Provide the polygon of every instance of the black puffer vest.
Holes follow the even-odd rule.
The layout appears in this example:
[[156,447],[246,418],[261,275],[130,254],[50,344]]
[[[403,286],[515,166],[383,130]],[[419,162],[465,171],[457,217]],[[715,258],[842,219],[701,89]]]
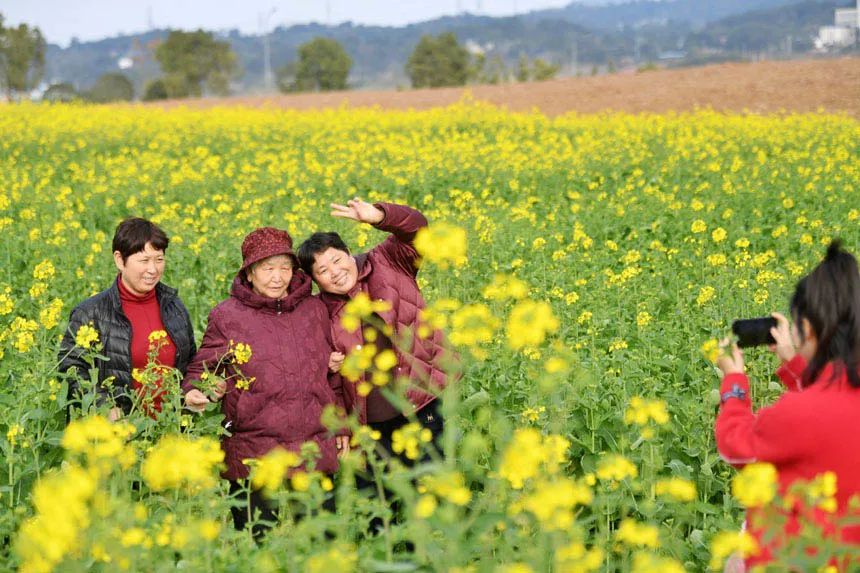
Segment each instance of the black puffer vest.
[[[69,398],[75,398],[80,388],[78,377],[88,378],[89,364],[82,358],[83,350],[75,344],[75,336],[81,326],[90,323],[99,332],[99,339],[103,346],[102,354],[109,360],[97,360],[100,400],[104,402],[111,394],[118,405],[128,414],[132,406],[131,383],[131,324],[122,309],[118,285],[115,281],[112,286],[82,302],[71,313],[69,323],[61,343],[59,355],[59,371],[74,373],[69,378]],[[176,348],[175,367],[184,375],[190,360],[196,351],[192,324],[187,310],[174,289],[160,283],[155,286],[162,321]],[[111,385],[101,385],[112,378]]]

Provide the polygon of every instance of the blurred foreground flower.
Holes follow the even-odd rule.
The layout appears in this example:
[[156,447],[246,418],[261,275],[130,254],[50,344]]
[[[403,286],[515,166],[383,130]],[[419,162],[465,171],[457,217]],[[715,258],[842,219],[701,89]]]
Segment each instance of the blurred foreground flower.
[[732,495],[738,499],[745,508],[760,507],[771,502],[776,494],[777,477],[778,475],[775,467],[768,463],[753,463],[744,467],[734,478],[732,482]]
[[424,261],[429,261],[445,269],[451,266],[462,266],[467,260],[467,238],[465,230],[459,227],[445,223],[437,223],[421,229],[416,235],[414,243],[416,249]]
[[34,515],[22,524],[15,543],[15,551],[21,559],[19,571],[23,573],[40,573],[52,571],[67,555],[80,549],[81,539],[90,523],[89,503],[96,492],[98,481],[93,473],[75,465],[70,465],[57,472],[48,474],[35,485],[33,492]]
[[148,453],[142,465],[141,473],[148,486],[157,491],[168,489],[186,488],[190,490],[197,490],[212,487],[217,484],[217,475],[216,471],[223,461],[224,454],[217,440],[205,437],[192,440],[178,435],[167,435],[160,440]]
[[508,345],[515,350],[519,350],[527,346],[538,346],[543,342],[547,335],[556,332],[559,327],[559,322],[548,303],[529,300],[523,300],[514,307],[509,316],[506,329],[508,340]]
[[709,563],[709,568],[713,570],[720,570],[728,557],[736,553],[743,558],[758,554],[758,546],[755,540],[750,534],[745,531],[738,531],[736,532],[720,532],[711,540],[711,559]]
[[502,454],[501,461],[498,472],[501,477],[507,480],[513,489],[522,489],[526,481],[538,476],[543,470],[550,474],[555,474],[566,461],[570,442],[561,436],[552,435],[544,437],[539,431],[533,428],[521,428],[516,430],[512,439]]
[[301,464],[301,459],[296,453],[279,448],[275,448],[258,460],[246,460],[245,463],[252,466],[251,483],[254,490],[259,489],[263,490],[264,495],[271,496],[281,487],[289,469],[296,467]]

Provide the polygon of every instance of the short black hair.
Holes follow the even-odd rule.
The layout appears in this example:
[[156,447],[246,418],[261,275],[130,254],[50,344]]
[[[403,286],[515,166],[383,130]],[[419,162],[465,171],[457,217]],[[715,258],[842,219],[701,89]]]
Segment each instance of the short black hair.
[[338,233],[334,232],[318,232],[313,234],[300,245],[297,251],[297,255],[301,268],[310,276],[312,276],[312,267],[315,261],[315,256],[331,248],[343,251],[347,254],[350,253],[349,249]]
[[137,217],[124,219],[117,227],[113,238],[112,247],[113,252],[119,252],[124,262],[131,255],[143,251],[149,242],[155,250],[166,251],[169,243],[168,237],[160,227],[151,221]]

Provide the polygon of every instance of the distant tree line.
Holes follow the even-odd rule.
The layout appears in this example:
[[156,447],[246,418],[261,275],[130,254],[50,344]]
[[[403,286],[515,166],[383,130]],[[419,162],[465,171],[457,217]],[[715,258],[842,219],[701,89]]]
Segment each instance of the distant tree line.
[[[145,85],[141,98],[146,101],[174,98],[200,97],[206,94],[228,95],[232,81],[241,74],[236,55],[228,42],[216,39],[211,32],[198,30],[193,32],[173,31],[153,50],[163,75]],[[539,81],[554,78],[560,67],[539,59],[530,60],[523,54],[516,67],[509,69],[499,55],[488,57],[482,52],[472,54],[450,33],[422,36],[404,66],[413,88],[459,86],[469,83],[498,83],[512,81]],[[296,60],[278,69],[276,75],[278,89],[283,92],[348,90],[348,79],[353,61],[341,44],[332,38],[317,37],[299,46]],[[0,85],[7,100],[13,100],[37,87],[44,76],[46,43],[40,29],[23,24],[7,28],[0,14]],[[50,85],[43,93],[43,99],[51,102],[86,101],[101,103],[133,100],[136,96],[133,83],[121,72],[104,73],[90,88],[79,91],[68,82]]]

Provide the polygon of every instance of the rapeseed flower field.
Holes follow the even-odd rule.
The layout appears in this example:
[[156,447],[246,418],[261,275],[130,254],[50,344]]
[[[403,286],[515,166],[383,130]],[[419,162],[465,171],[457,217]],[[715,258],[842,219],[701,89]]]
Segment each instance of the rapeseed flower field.
[[[818,261],[831,237],[840,236],[854,253],[860,245],[860,123],[848,117],[822,114],[767,116],[697,113],[654,115],[568,115],[553,119],[468,102],[424,113],[344,109],[300,112],[234,108],[204,110],[20,105],[0,107],[0,228],[4,242],[0,289],[0,568],[34,572],[93,569],[107,571],[440,571],[452,572],[672,571],[718,569],[733,552],[755,553],[755,541],[739,531],[744,508],[775,502],[774,468],[757,464],[737,473],[718,458],[713,437],[718,378],[710,361],[732,320],[785,309],[793,284]],[[133,215],[154,219],[171,237],[164,282],[179,289],[200,340],[209,310],[226,295],[240,263],[240,241],[254,227],[286,227],[298,242],[316,230],[338,230],[357,249],[370,248],[384,237],[372,228],[351,226],[330,217],[328,205],[354,197],[410,204],[426,214],[432,225],[415,240],[425,259],[418,279],[430,305],[423,317],[429,326],[445,328],[462,356],[462,377],[443,396],[448,430],[431,463],[413,468],[393,467],[384,490],[399,499],[402,516],[391,515],[387,504],[358,497],[352,485],[355,468],[376,437],[368,428],[354,428],[351,453],[335,483],[319,472],[296,472],[286,485],[277,478],[303,458],[279,449],[253,465],[252,481],[279,501],[284,519],[262,545],[232,529],[220,464],[218,412],[193,417],[179,407],[178,389],[169,390],[158,417],[137,413],[113,425],[97,414],[65,424],[65,380],[57,374],[57,350],[70,309],[115,278],[109,240],[120,219]],[[747,355],[757,407],[779,395],[770,354],[752,349]],[[373,384],[390,385],[390,356],[348,356],[344,368],[374,371]],[[393,438],[410,459],[430,445],[419,425],[411,423]],[[804,493],[822,508],[833,506],[834,476],[822,475]],[[98,332],[84,325],[74,338],[94,364],[102,343]],[[792,556],[800,569],[828,564],[823,554]],[[338,514],[315,511],[327,491],[337,492]],[[356,323],[373,305],[358,300],[346,317]],[[236,340],[236,355],[252,361],[254,349]],[[381,518],[383,530],[370,536],[366,523]]]

